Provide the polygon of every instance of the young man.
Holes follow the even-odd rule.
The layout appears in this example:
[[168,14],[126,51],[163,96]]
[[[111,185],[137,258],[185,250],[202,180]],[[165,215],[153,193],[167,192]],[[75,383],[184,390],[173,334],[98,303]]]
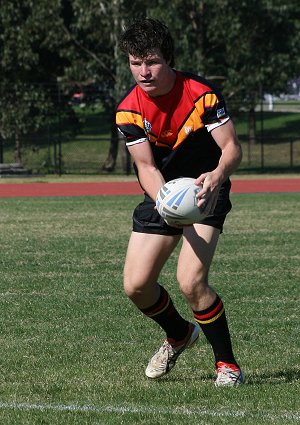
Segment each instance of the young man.
[[[157,322],[166,333],[166,338],[163,344],[150,360],[145,372],[148,378],[157,378],[163,376],[173,368],[178,357],[185,349],[191,347],[199,337],[199,326],[213,349],[217,372],[216,385],[236,385],[244,382],[244,376],[234,356],[223,303],[220,298],[208,283],[209,270],[226,215],[232,209],[229,198],[230,184],[229,177],[239,164],[242,156],[241,149],[232,122],[228,116],[222,96],[203,78],[187,73],[174,70],[174,51],[173,40],[167,27],[160,21],[149,18],[134,22],[120,37],[120,49],[128,55],[130,69],[135,82],[117,108],[116,121],[119,129],[126,138],[140,184],[145,193],[144,201],[137,206],[133,215],[133,228],[128,247],[124,270],[124,288],[127,295],[142,313]],[[205,212],[209,215],[199,223],[181,228],[169,226],[159,215],[155,208],[155,201],[158,191],[165,182],[178,177],[192,177],[204,187],[198,194],[198,207],[206,202]],[[192,309],[194,318],[198,326],[184,319],[176,309],[167,290],[158,283],[159,273],[182,237],[182,245],[178,259],[177,276],[181,291]]]

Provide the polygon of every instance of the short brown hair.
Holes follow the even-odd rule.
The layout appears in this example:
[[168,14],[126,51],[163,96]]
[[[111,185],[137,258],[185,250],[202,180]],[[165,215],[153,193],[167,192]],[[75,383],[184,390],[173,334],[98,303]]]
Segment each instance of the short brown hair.
[[122,51],[133,56],[143,58],[147,57],[154,49],[159,49],[161,52],[166,62],[172,67],[174,66],[174,42],[171,34],[167,26],[162,22],[156,19],[150,18],[136,20],[128,27],[120,37],[119,44]]

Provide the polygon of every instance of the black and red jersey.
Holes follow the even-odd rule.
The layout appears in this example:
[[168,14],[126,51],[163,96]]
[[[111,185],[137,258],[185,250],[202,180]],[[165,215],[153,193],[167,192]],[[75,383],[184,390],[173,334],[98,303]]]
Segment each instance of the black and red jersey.
[[156,164],[162,173],[166,181],[180,176],[191,177],[197,177],[202,173],[216,168],[221,154],[220,150],[210,133],[212,129],[226,122],[229,118],[223,97],[213,88],[209,82],[201,77],[188,73],[176,71],[176,81],[172,90],[164,96],[150,97],[137,85],[132,86],[118,106],[116,113],[116,124],[125,137],[127,145],[142,143],[149,140]]

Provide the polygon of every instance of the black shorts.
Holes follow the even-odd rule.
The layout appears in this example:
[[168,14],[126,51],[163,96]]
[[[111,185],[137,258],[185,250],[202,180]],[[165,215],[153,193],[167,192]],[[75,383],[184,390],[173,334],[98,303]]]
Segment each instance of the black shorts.
[[[141,233],[145,233],[167,235],[179,235],[184,231],[181,229],[169,226],[154,208],[156,203],[146,194],[145,195],[144,201],[139,204],[135,209],[133,213],[133,231]],[[229,197],[229,195],[231,184],[228,179],[221,187],[217,203],[213,215],[209,215],[199,222],[199,223],[211,226],[219,229],[222,234],[223,226],[226,216],[232,207]]]

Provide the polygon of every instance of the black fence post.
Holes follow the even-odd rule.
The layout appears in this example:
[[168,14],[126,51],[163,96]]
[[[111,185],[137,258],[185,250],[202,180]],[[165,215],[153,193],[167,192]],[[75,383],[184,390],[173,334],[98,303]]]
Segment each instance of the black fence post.
[[59,176],[61,176],[62,172],[62,147],[61,136],[62,132],[61,125],[61,95],[59,82],[59,80],[57,84],[58,96],[58,168]]
[[293,141],[294,143],[293,139],[290,139],[290,167],[293,168],[294,164],[294,157],[293,153],[294,149],[293,150],[294,145],[293,147]]
[[263,171],[265,166],[264,161],[264,118],[263,103],[262,88],[260,88],[260,100],[261,98],[260,105],[260,132],[261,138],[260,136],[261,146],[261,167]]
[[264,137],[261,137],[260,140],[261,150],[260,148],[261,156],[261,169],[264,170],[264,164],[265,166],[264,161]]
[[3,139],[0,134],[0,163],[3,163],[4,162],[3,153]]

